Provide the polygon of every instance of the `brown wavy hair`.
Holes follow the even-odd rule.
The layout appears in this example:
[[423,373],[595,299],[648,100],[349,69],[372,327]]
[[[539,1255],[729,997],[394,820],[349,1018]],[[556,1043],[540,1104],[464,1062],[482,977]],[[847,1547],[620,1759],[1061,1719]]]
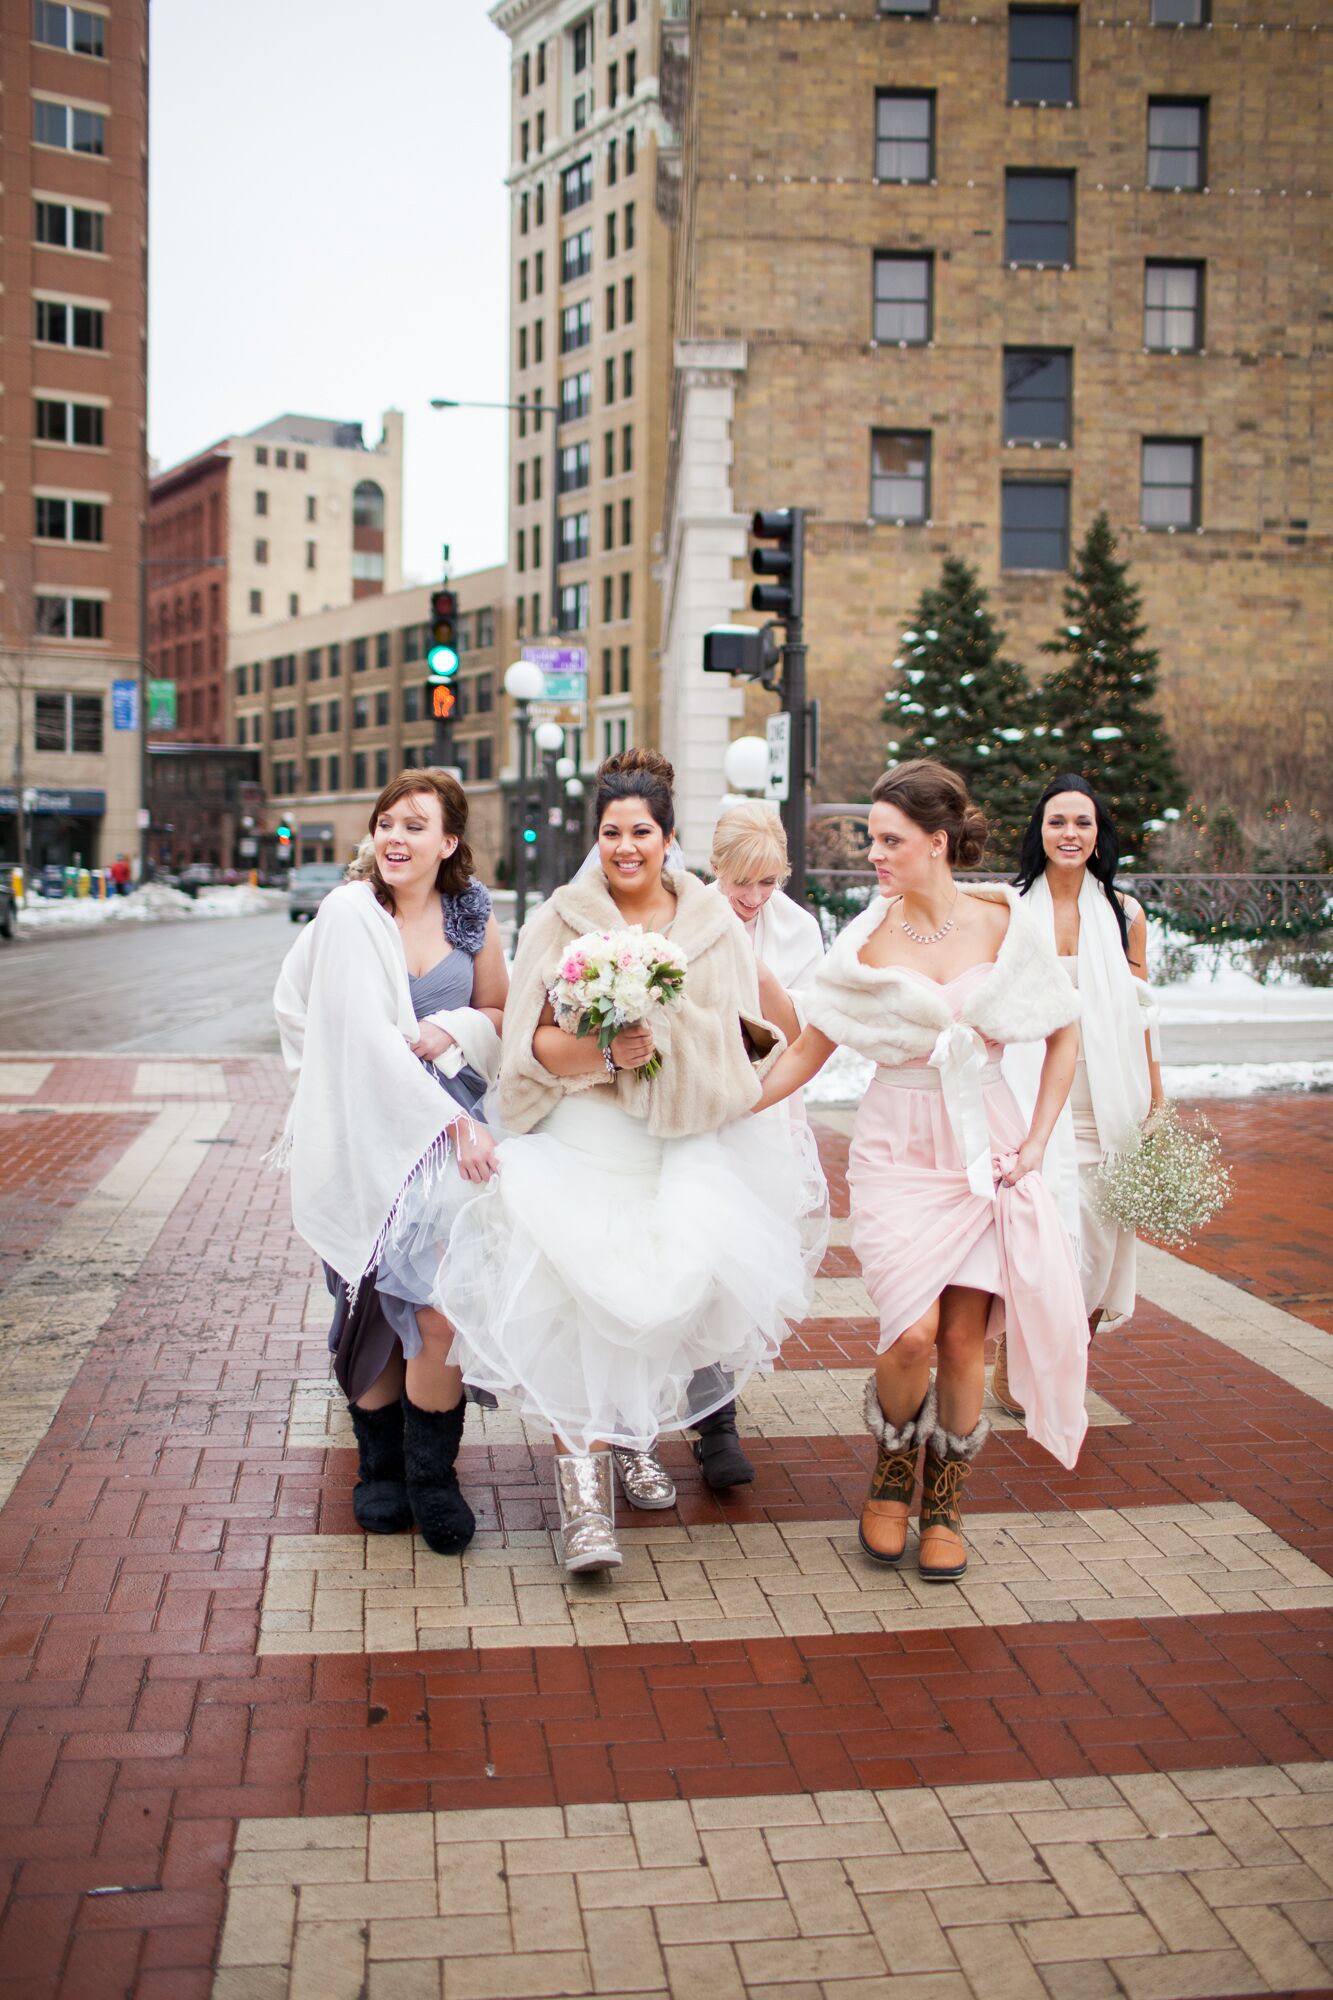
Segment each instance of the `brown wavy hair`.
[[[435,769],[405,770],[387,784],[377,798],[369,816],[368,829],[373,837],[379,817],[398,801],[411,796],[432,796],[438,801],[444,831],[455,836],[457,844],[452,853],[440,862],[434,886],[443,895],[454,897],[462,893],[475,874],[474,860],[465,837],[469,807],[463,786],[446,771]],[[395,907],[392,891],[381,875],[376,859],[367,874],[378,902],[391,912]]]
[[891,803],[913,823],[929,833],[944,830],[948,837],[947,857],[951,865],[969,869],[980,864],[989,832],[985,814],[970,798],[965,781],[956,771],[932,759],[912,759],[886,771],[872,787],[872,803]]
[[607,808],[615,802],[630,798],[642,798],[648,806],[666,841],[670,841],[675,829],[673,786],[675,774],[672,764],[660,752],[645,748],[630,748],[606,759],[598,768],[595,815],[598,828]]

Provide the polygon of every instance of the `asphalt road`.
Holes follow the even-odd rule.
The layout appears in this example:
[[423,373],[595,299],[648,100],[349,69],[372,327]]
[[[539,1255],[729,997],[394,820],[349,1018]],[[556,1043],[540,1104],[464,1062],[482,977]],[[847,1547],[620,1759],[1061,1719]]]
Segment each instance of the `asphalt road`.
[[[0,1051],[49,1053],[89,1049],[111,1052],[185,1055],[277,1053],[278,1045],[270,998],[280,961],[297,934],[283,910],[245,918],[175,921],[72,932],[48,932],[0,942]],[[1164,1027],[1164,1060],[1173,1064],[1330,1060],[1333,1056],[1333,1022],[1326,1018]]]
[[0,944],[0,1047],[9,1052],[71,1052],[84,1049],[118,1053],[209,1055],[277,1052],[279,1044],[270,1001],[281,960],[298,933],[283,910],[248,917],[180,920],[25,935]]

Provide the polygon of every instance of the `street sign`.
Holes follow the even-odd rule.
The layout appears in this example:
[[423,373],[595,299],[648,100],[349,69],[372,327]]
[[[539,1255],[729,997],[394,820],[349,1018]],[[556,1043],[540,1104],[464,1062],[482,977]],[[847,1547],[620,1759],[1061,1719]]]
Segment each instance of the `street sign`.
[[790,754],[791,716],[785,710],[767,717],[766,734],[769,751],[769,773],[765,794],[768,799],[781,802],[788,800],[790,787]]
[[148,808],[141,807],[136,810],[136,825],[139,831],[147,830],[151,824],[151,814]]
[[583,729],[586,725],[588,658],[586,649],[531,646],[522,649],[521,658],[537,665],[543,673],[545,685],[543,695],[531,704],[529,715],[533,724],[549,720],[568,728]]
[[112,684],[112,699],[113,731],[133,731],[139,728],[139,692],[137,680],[114,680]]
[[177,687],[175,681],[150,679],[147,685],[148,728],[173,731],[177,728]]

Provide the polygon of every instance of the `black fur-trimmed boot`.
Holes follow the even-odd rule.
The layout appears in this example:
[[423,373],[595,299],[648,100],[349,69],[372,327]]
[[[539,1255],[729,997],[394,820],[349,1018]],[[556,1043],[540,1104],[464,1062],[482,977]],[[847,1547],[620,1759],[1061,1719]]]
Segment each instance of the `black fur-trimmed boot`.
[[753,1482],[756,1470],[743,1451],[738,1438],[736,1404],[734,1399],[697,1424],[698,1439],[693,1445],[693,1452],[701,1467],[705,1483],[712,1491],[724,1491]]
[[443,1555],[460,1555],[475,1535],[475,1516],[459,1488],[454,1466],[462,1437],[467,1405],[464,1397],[451,1412],[429,1412],[418,1409],[403,1391],[405,1480],[412,1518],[431,1551]]
[[938,1424],[927,1442],[923,1468],[918,1565],[923,1581],[957,1581],[967,1570],[967,1554],[958,1495],[970,1474],[971,1465],[989,1434],[990,1420],[982,1414],[970,1434],[951,1434]]
[[358,1450],[358,1479],[351,1498],[357,1523],[366,1533],[385,1534],[410,1531],[413,1517],[407,1491],[404,1458],[404,1424],[402,1406],[397,1402],[376,1410],[365,1410],[352,1401],[348,1406]]

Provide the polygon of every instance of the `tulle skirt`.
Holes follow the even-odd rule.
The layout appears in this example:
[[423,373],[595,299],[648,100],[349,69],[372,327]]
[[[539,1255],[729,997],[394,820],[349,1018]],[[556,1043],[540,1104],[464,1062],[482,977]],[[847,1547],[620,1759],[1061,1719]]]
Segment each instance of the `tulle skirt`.
[[611,1441],[645,1449],[660,1433],[687,1427],[728,1402],[754,1371],[772,1366],[792,1319],[805,1314],[827,1234],[827,1199],[808,1127],[803,1137],[781,1112],[742,1119],[712,1134],[662,1141],[601,1093],[567,1095],[534,1132],[501,1140],[498,1175],[454,1218],[447,1256],[438,1261],[434,1302],[455,1328],[454,1358],[466,1381],[549,1428],[576,1450]]

